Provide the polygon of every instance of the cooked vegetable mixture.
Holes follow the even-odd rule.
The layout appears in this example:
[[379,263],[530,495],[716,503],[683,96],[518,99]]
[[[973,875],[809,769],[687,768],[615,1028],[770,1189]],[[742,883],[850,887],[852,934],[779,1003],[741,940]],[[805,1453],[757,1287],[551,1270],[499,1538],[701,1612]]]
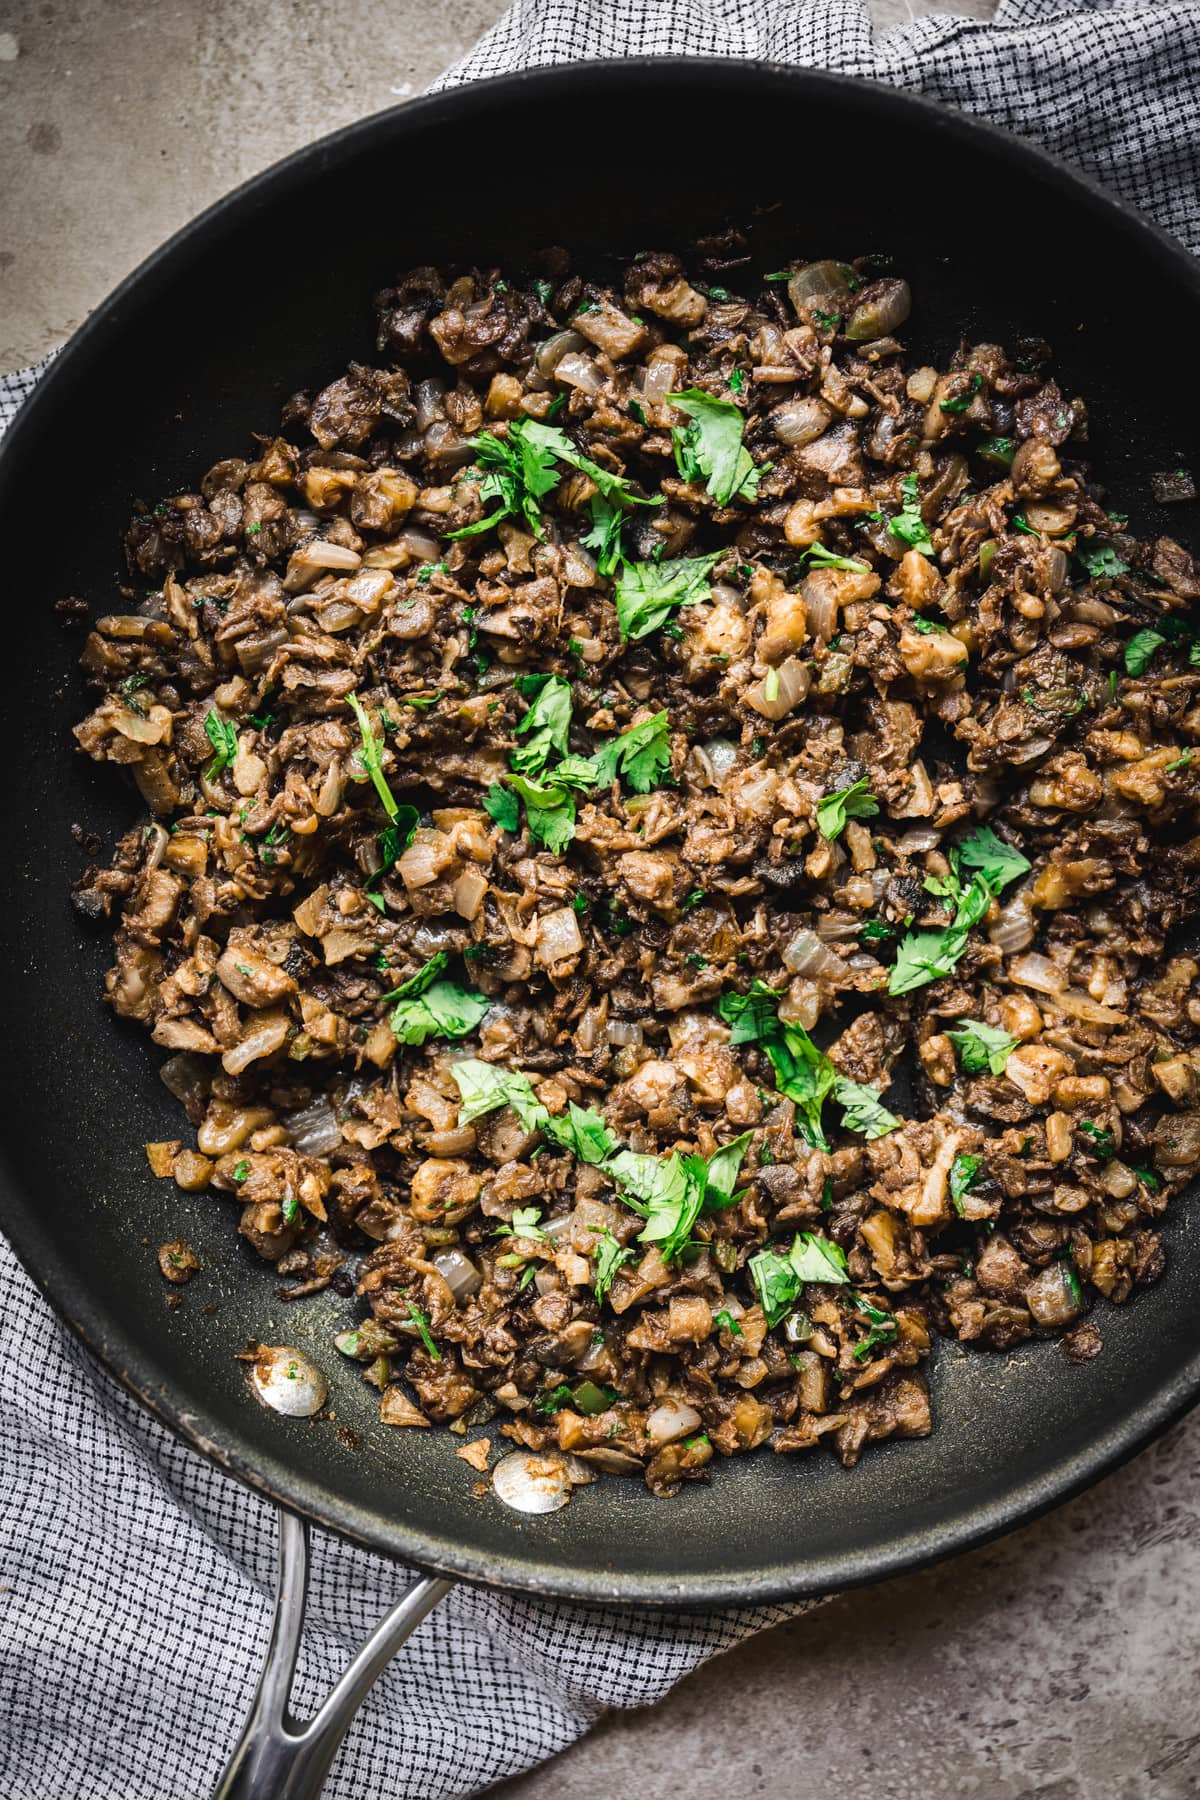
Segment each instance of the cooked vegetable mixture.
[[1176,541],[1137,542],[1086,471],[1087,410],[1048,374],[1045,344],[963,346],[940,368],[905,355],[908,283],[867,259],[756,273],[739,236],[703,244],[689,273],[672,254],[639,256],[616,287],[590,281],[552,250],[527,280],[418,268],[376,299],[379,359],[285,405],[281,433],[132,520],[122,609],[96,621],[82,659],[97,704],[75,733],[87,755],[127,767],[150,814],[77,884],[78,909],[115,929],[110,1003],[172,1054],[162,1074],[196,1129],[195,1146],[151,1145],[155,1172],[230,1199],[247,1239],[300,1297],[332,1284],[347,1297],[339,1348],[381,1392],[386,1422],[488,1427],[532,1452],[557,1448],[670,1495],[720,1454],[829,1445],[850,1466],[868,1441],[931,1430],[923,1366],[936,1333],[997,1350],[1059,1331],[1072,1361],[1099,1352],[1103,1308],[1161,1274],[1160,1214],[1200,1165],[1200,964],[1169,946],[1199,894],[1200,568]]

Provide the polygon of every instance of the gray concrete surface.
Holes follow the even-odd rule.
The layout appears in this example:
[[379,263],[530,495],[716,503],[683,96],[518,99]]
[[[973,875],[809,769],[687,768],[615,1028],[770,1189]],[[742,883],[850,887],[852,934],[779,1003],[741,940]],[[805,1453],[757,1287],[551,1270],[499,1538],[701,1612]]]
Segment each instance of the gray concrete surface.
[[[817,1795],[828,1800],[1181,1800],[1200,1794],[1200,1418],[1181,1428],[1094,1491],[1011,1538],[938,1569],[843,1598],[710,1664],[655,1708],[605,1718],[588,1738],[543,1769],[494,1791],[505,1800],[668,1800],[668,1796]],[[0,0],[0,368],[22,365],[62,340],[121,276],[171,231],[235,183],[303,142],[418,91],[493,23],[503,0],[345,0],[336,8],[300,0],[174,0]],[[906,0],[871,0],[876,22],[885,27],[908,15]],[[993,0],[961,0],[935,8],[987,16]]]

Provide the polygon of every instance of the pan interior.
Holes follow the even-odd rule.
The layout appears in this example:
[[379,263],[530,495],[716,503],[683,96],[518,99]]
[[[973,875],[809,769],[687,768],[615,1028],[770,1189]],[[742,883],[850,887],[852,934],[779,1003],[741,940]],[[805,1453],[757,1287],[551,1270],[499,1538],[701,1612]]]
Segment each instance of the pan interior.
[[[475,1578],[586,1599],[696,1605],[818,1592],[944,1554],[1030,1516],[1127,1453],[1200,1390],[1200,1262],[1186,1205],[1167,1226],[1168,1274],[1127,1309],[1101,1309],[1105,1354],[1077,1369],[1050,1343],[999,1358],[941,1346],[931,1368],[936,1430],[930,1440],[871,1449],[851,1474],[828,1456],[737,1458],[666,1505],[635,1483],[606,1479],[550,1518],[523,1518],[473,1494],[474,1477],[446,1435],[381,1428],[374,1395],[329,1347],[356,1307],[330,1293],[293,1307],[277,1302],[275,1274],[238,1237],[230,1203],[153,1180],[141,1146],[187,1126],[155,1075],[162,1053],[110,1017],[97,998],[108,946],[79,927],[66,891],[86,859],[70,835],[74,820],[109,839],[138,815],[132,792],[73,753],[70,726],[85,708],[73,638],[54,624],[50,602],[77,593],[106,610],[123,575],[118,540],[133,501],[193,485],[211,462],[274,430],[283,399],[371,355],[369,295],[418,262],[519,265],[525,251],[559,241],[592,270],[650,248],[682,248],[733,221],[749,229],[758,270],[801,257],[889,254],[914,285],[913,352],[944,359],[960,338],[1047,337],[1065,388],[1088,398],[1093,461],[1134,531],[1200,541],[1196,507],[1154,508],[1145,478],[1194,450],[1193,406],[1177,358],[1200,324],[1200,277],[1188,258],[1137,219],[1007,139],[897,94],[808,72],[712,62],[588,66],[480,85],[370,120],[267,174],[184,233],[103,308],[57,366],[0,457],[0,495],[14,636],[2,733],[8,822],[0,882],[8,941],[0,967],[0,1220],[45,1290],[122,1378],[210,1455],[314,1518],[391,1554]],[[235,1356],[248,1337],[309,1347],[331,1375],[337,1426],[284,1420],[256,1405]],[[205,1265],[177,1313],[167,1310],[154,1250],[182,1233]]]

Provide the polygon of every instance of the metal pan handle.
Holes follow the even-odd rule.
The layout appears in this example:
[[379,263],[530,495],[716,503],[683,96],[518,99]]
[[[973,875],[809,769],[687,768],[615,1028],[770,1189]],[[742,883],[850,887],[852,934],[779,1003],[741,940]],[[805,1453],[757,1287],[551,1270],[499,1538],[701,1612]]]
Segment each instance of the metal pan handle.
[[241,1737],[213,1794],[213,1800],[318,1800],[333,1759],[363,1699],[392,1656],[452,1587],[449,1581],[428,1576],[415,1583],[363,1644],[314,1717],[305,1724],[295,1720],[288,1707],[304,1619],[310,1559],[308,1524],[280,1509],[277,1592],[272,1631],[257,1689]]

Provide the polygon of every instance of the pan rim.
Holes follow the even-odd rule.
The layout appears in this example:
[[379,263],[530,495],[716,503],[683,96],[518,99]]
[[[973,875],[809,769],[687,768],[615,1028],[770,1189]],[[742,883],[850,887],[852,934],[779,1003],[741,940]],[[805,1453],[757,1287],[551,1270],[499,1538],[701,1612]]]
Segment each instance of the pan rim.
[[[579,1603],[685,1610],[812,1598],[885,1579],[946,1559],[1024,1525],[1078,1493],[1134,1455],[1200,1399],[1200,1351],[1081,1450],[982,1505],[975,1503],[940,1522],[862,1549],[730,1575],[714,1569],[699,1575],[627,1573],[555,1565],[534,1545],[524,1554],[485,1552],[356,1506],[184,1401],[153,1362],[57,1260],[49,1240],[26,1211],[20,1211],[3,1226],[19,1260],[55,1312],[109,1373],[175,1435],[241,1484],[365,1548],[413,1566],[465,1581]],[[1135,239],[1200,301],[1200,261],[1127,202],[1041,149],[989,123],[919,95],[860,78],[754,59],[674,56],[608,59],[530,69],[450,88],[370,115],[292,153],[241,184],[172,234],[114,289],[59,352],[0,442],[0,496],[41,416],[122,325],[126,300],[149,298],[206,239],[274,204],[321,168],[381,139],[419,137],[426,124],[491,116],[499,107],[532,102],[541,91],[648,87],[665,80],[772,86],[842,98],[882,119],[917,120],[953,142],[969,143],[1058,188]]]

